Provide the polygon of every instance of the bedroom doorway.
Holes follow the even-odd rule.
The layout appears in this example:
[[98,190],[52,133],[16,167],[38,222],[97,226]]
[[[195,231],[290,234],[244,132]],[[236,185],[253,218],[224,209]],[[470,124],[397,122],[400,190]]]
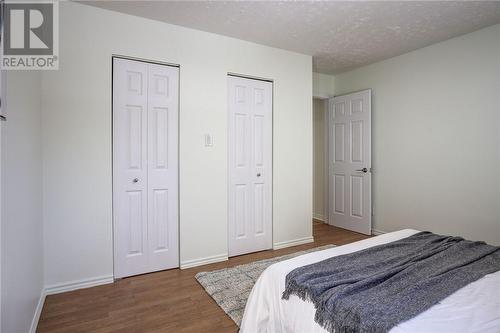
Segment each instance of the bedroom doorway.
[[372,186],[371,167],[371,89],[334,97],[329,100],[329,151],[328,155],[329,205],[329,224],[364,234],[371,235],[372,211],[372,195],[371,190]]
[[313,102],[313,220],[328,224],[328,98],[313,97]]
[[179,67],[117,57],[113,57],[113,209],[114,251],[114,277],[118,278],[179,267],[178,222],[178,125]]
[[270,249],[272,248],[272,143],[272,127],[273,85],[272,81],[254,79],[232,75],[228,75],[228,202],[228,256],[233,256]]

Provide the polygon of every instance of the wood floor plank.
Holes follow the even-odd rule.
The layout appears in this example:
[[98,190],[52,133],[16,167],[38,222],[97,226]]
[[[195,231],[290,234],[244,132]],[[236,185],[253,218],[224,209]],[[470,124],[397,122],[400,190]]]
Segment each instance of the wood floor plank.
[[154,333],[173,332],[187,333],[192,332],[237,332],[237,327],[234,323],[202,288],[194,277],[196,273],[229,267],[269,258],[329,244],[342,245],[367,238],[368,236],[327,225],[319,221],[313,221],[314,242],[298,246],[277,250],[271,250],[234,257],[225,262],[206,265],[184,270],[176,269],[141,275],[120,280],[112,284],[47,296],[38,326],[37,332],[42,333],[49,332],[56,333],[95,332],[100,333],[123,332],[139,333],[146,332]]

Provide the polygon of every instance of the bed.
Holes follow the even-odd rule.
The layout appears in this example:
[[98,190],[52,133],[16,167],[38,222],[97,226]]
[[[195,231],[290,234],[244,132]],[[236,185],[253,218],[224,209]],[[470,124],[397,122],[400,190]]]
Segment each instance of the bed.
[[[314,321],[315,308],[311,302],[305,301],[294,295],[290,296],[289,300],[283,300],[281,296],[285,288],[285,279],[287,274],[296,268],[321,261],[331,257],[342,255],[405,238],[417,234],[418,230],[406,229],[399,231],[385,234],[349,244],[307,254],[274,264],[265,270],[255,284],[247,302],[240,332],[245,333],[270,332],[291,332],[326,333],[327,331]],[[487,275],[459,290],[419,315],[394,327],[390,333],[429,332],[500,332],[500,271],[495,273]]]

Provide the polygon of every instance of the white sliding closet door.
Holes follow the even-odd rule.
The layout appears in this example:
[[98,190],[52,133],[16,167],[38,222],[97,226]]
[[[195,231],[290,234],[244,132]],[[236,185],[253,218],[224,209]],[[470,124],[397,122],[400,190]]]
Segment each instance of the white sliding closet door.
[[229,186],[228,199],[229,211],[228,242],[229,256],[233,256],[272,248],[272,82],[229,76],[228,81],[228,110]]
[[113,58],[113,195],[114,241],[115,255],[114,267],[115,279],[179,266],[178,237],[178,80],[179,72],[177,67],[149,63],[118,58]]

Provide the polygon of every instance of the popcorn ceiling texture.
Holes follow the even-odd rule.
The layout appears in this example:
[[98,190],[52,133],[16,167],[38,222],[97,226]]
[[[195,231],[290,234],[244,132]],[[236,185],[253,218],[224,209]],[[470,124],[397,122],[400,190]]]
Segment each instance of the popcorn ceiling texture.
[[298,2],[276,1],[251,2],[181,1],[156,2],[146,1],[85,1],[84,3],[112,10],[228,36],[306,54],[313,55],[314,71],[329,74],[335,74],[395,56],[482,28],[500,22],[500,1],[434,1],[348,2],[308,1]]

